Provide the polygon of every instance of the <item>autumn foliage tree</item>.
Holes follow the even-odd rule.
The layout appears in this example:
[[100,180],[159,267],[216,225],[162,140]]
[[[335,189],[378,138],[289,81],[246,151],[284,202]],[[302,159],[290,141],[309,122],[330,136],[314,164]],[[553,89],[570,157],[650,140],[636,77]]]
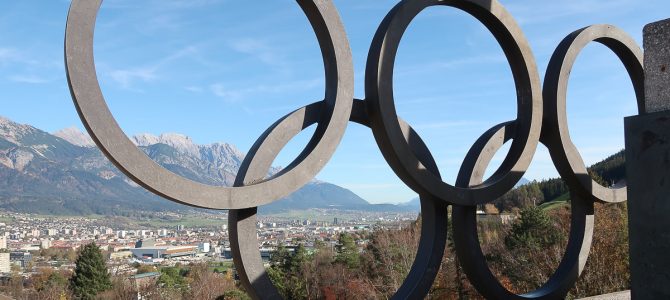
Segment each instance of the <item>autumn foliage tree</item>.
[[[283,294],[293,299],[384,299],[391,298],[409,272],[415,256],[420,234],[420,217],[419,220],[400,229],[378,229],[371,232],[348,233],[339,235],[333,248],[316,241],[314,253],[306,255],[297,255],[295,262],[288,251],[281,247],[273,257],[273,266],[268,271],[275,285],[283,291],[296,291],[298,286],[301,293]],[[555,271],[565,253],[571,221],[571,210],[567,185],[561,178],[531,182],[511,191],[485,209],[492,215],[478,219],[478,235],[481,247],[490,269],[499,282],[510,291],[521,294],[534,290],[546,283]],[[584,272],[568,295],[568,299],[579,298],[629,289],[628,254],[628,232],[625,204],[595,204],[595,228],[591,250]],[[426,299],[484,299],[469,282],[459,263],[450,232],[441,267]],[[621,152],[587,170],[593,179],[605,186],[615,183],[623,178],[623,156]],[[510,225],[500,219],[499,212],[513,214],[516,219]],[[553,204],[536,207],[545,202],[555,200]]]

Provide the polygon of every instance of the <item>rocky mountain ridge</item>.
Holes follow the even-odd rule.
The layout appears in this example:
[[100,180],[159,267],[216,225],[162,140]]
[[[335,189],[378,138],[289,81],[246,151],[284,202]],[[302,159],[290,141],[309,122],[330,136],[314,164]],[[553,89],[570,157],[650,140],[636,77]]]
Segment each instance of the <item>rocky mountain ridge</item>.
[[[89,136],[75,128],[67,128],[51,134],[29,125],[16,123],[0,116],[0,209],[24,212],[58,214],[108,214],[131,213],[138,210],[154,211],[191,209],[186,206],[174,203],[151,194],[130,180],[110,163],[95,146]],[[194,143],[190,137],[179,134],[169,133],[159,135],[143,134],[132,137],[132,141],[151,158],[174,173],[205,184],[231,186],[244,156],[234,145],[223,143],[200,145]],[[316,208],[334,208],[364,210],[408,210],[399,206],[387,205],[372,205],[348,190],[332,184],[315,180],[288,197],[261,208],[262,212]],[[273,168],[268,174],[276,173],[280,168]]]

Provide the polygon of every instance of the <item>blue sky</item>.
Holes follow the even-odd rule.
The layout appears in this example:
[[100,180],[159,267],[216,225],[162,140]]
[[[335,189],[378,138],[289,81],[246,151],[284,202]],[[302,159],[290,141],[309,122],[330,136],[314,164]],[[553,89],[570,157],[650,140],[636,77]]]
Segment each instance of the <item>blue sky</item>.
[[[197,143],[230,142],[245,152],[261,132],[275,120],[292,110],[323,98],[323,67],[317,43],[306,19],[296,3],[289,1],[244,1],[218,0],[105,0],[98,18],[95,48],[98,75],[109,106],[126,134],[175,132],[190,135]],[[515,117],[515,96],[511,73],[501,50],[491,35],[474,18],[453,8],[435,7],[422,12],[410,26],[400,46],[394,80],[398,113],[416,129],[429,146],[448,182],[453,183],[456,172],[467,150],[479,135],[492,126]],[[0,115],[52,132],[65,127],[82,127],[69,96],[63,66],[63,35],[69,0],[34,1],[1,1],[0,9]],[[591,164],[623,148],[623,117],[636,113],[634,95],[623,66],[603,45],[588,46],[578,60],[571,76],[568,98],[568,110],[571,135],[586,162]],[[502,0],[524,31],[534,51],[541,76],[555,47],[566,34],[590,24],[607,23],[621,27],[641,44],[641,31],[644,24],[670,17],[670,2],[666,0],[556,1]],[[351,123],[340,147],[318,178],[349,188],[370,202],[404,202],[416,196],[392,172],[380,154],[369,129]],[[364,98],[364,68],[370,42],[379,23],[396,2],[379,0],[335,0],[348,34],[354,57],[356,97]],[[558,176],[546,151],[541,145],[525,178],[538,179]],[[290,143],[274,164],[287,165],[305,144],[312,132],[308,130]]]

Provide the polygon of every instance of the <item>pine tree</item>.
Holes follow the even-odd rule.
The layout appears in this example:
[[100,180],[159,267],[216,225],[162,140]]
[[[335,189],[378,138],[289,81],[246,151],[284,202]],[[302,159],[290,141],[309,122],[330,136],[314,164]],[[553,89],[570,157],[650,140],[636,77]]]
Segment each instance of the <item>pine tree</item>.
[[552,221],[546,213],[542,209],[535,207],[530,207],[521,211],[521,216],[512,226],[510,233],[505,239],[505,243],[508,249],[524,248],[529,249],[544,249],[557,243],[561,240],[561,236],[554,226]]
[[268,275],[281,295],[286,299],[307,299],[306,280],[303,270],[304,264],[311,259],[309,254],[303,244],[299,243],[292,255],[285,246],[280,243],[275,251],[270,258],[270,266],[267,270]]
[[270,265],[284,272],[288,272],[290,267],[290,260],[291,256],[288,250],[284,244],[280,242],[277,247],[276,251],[273,252],[270,257]]
[[308,259],[309,254],[308,254],[306,249],[302,243],[299,243],[293,255],[290,260],[290,268],[291,272],[297,274],[301,273],[303,265]]
[[335,258],[335,261],[343,264],[350,268],[358,268],[360,265],[360,255],[357,247],[355,243],[354,237],[349,234],[345,233],[341,233],[338,240],[338,244],[336,246],[337,250],[337,254]]
[[100,249],[95,243],[91,243],[84,246],[80,251],[75,263],[75,271],[70,283],[74,294],[80,299],[94,299],[99,292],[110,289],[112,286],[108,270]]
[[277,247],[276,251],[273,252],[270,257],[270,266],[267,270],[268,275],[275,286],[280,293],[284,297],[282,298],[287,298],[289,288],[287,281],[287,275],[289,271],[289,267],[290,255],[287,248],[280,242]]

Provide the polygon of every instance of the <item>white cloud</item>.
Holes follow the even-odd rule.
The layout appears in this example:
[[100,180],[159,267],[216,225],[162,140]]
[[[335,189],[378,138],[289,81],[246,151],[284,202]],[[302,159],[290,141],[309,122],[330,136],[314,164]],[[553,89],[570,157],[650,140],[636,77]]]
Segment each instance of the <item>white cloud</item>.
[[397,188],[402,186],[398,184],[388,183],[372,183],[368,184],[364,183],[354,183],[350,184],[344,183],[346,184],[339,184],[339,185],[348,189],[355,190],[385,190],[391,188]]
[[182,9],[191,8],[204,7],[219,4],[225,1],[223,0],[166,0],[160,0],[160,5],[166,6],[169,9]]
[[178,50],[155,62],[141,67],[129,69],[122,69],[112,70],[110,73],[111,78],[118,83],[119,83],[122,88],[127,89],[132,87],[137,81],[150,82],[159,78],[158,73],[159,69],[177,60],[197,52],[198,48],[195,46],[190,46]]
[[438,60],[423,64],[414,64],[407,66],[401,66],[394,72],[395,76],[413,76],[417,73],[422,73],[433,72],[442,70],[455,69],[476,65],[502,63],[506,62],[506,58],[501,51],[499,54],[483,55],[472,57],[467,57],[449,60]]
[[237,94],[228,91],[221,83],[215,83],[217,84],[212,84],[210,87],[211,92],[216,96],[231,101],[235,99],[233,98],[237,98]]
[[427,123],[418,124],[412,127],[416,129],[441,129],[461,127],[465,127],[484,124],[483,122],[480,122],[468,120],[455,120],[453,121],[443,121]]
[[201,93],[205,90],[201,87],[197,86],[187,86],[183,88],[186,90],[195,93]]
[[266,42],[260,39],[256,38],[244,38],[229,42],[229,46],[234,50],[241,53],[253,56],[255,58],[269,65],[283,65],[283,61],[280,55],[278,55],[278,49],[272,47]]
[[506,6],[514,15],[518,22],[523,25],[529,25],[553,22],[558,19],[563,19],[574,16],[585,15],[590,15],[599,11],[611,11],[624,10],[631,5],[638,5],[638,1],[628,0],[613,0],[609,1],[591,0],[569,0],[567,1],[543,1],[541,5],[536,5],[537,1],[533,1],[534,5],[530,5],[526,2],[511,3]]
[[110,75],[112,79],[118,82],[122,88],[126,89],[132,87],[133,83],[139,80],[146,82],[151,81],[157,78],[156,73],[156,69],[153,67],[149,67],[147,68],[138,68],[134,69],[118,70],[112,71]]
[[25,54],[26,52],[25,50],[7,47],[0,47],[0,65],[9,65],[13,64],[20,65],[23,67],[52,68],[61,66],[62,62],[59,64],[55,64],[53,61],[45,62],[37,60]]
[[[156,9],[165,10],[186,9],[193,8],[204,7],[221,3],[226,0],[155,0],[150,2],[151,7],[155,7]],[[106,0],[103,4],[104,8],[111,9],[111,8],[118,9],[123,9],[132,8],[136,7],[135,0]],[[70,2],[70,0],[65,1]]]
[[49,80],[44,78],[33,75],[13,75],[8,77],[9,80],[19,83],[38,84],[49,82]]
[[227,102],[238,102],[246,100],[254,96],[261,96],[265,95],[310,90],[322,85],[323,79],[318,79],[296,80],[294,81],[282,83],[275,85],[257,85],[252,87],[233,89],[235,88],[230,88],[221,83],[217,83],[210,85],[210,91],[216,96],[223,99]]
[[367,163],[369,164],[361,163],[333,163],[328,165],[328,167],[334,169],[334,168],[349,169],[355,169],[353,168],[367,170],[373,169],[371,170],[378,169],[390,169],[390,168],[387,163],[375,164]]
[[11,48],[0,48],[0,64],[6,64],[15,61],[18,57],[18,53],[15,49]]

